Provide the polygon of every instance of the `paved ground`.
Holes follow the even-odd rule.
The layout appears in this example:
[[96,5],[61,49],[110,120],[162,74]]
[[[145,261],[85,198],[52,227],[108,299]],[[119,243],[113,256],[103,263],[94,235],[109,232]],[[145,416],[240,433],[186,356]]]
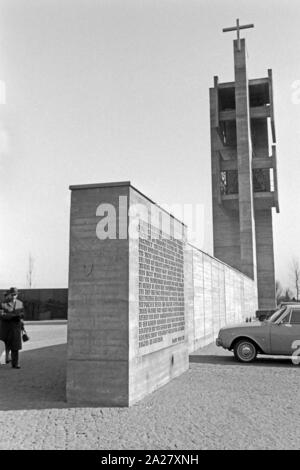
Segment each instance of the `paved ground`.
[[[191,356],[189,371],[129,409],[70,407],[65,403],[65,375],[66,353],[66,342],[66,326],[61,324],[47,325],[28,325],[27,329],[31,337],[29,349],[21,353],[22,370],[14,370],[7,366],[0,366],[0,449],[168,449],[172,450],[187,449],[300,449],[300,402],[299,397],[300,367],[291,365],[291,361],[260,358],[254,365],[243,365],[236,363],[230,354],[212,345],[201,350]],[[41,343],[48,347],[41,348]]]

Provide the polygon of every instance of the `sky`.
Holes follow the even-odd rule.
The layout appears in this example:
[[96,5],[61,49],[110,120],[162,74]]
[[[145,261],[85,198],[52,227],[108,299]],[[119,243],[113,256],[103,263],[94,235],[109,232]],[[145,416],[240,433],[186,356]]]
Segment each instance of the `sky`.
[[220,81],[233,81],[233,33],[222,33],[222,28],[234,25],[237,17],[242,24],[254,23],[256,28],[242,32],[247,44],[249,78],[266,77],[268,67],[273,70],[278,166],[280,213],[273,216],[276,277],[285,286],[291,285],[290,266],[292,257],[300,258],[300,218],[298,214],[300,198],[300,125],[300,35],[299,26],[300,4],[297,0],[99,0],[0,0],[0,94],[2,98],[0,108],[0,212],[1,220],[0,243],[0,289],[14,285],[25,288],[29,254],[34,258],[33,287],[66,287],[68,281],[70,185],[128,180],[141,191],[159,204],[190,204],[202,206],[203,221],[199,247],[212,254],[211,168],[208,88],[213,85],[213,76],[218,74]]

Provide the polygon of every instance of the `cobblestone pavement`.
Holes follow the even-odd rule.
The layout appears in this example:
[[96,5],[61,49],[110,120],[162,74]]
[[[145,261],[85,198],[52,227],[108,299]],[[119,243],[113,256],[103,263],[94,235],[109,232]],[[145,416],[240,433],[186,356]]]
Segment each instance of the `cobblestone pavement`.
[[[27,325],[28,332],[38,348],[21,352],[21,370],[14,370],[5,365],[0,365],[0,449],[167,449],[171,450],[190,449],[300,449],[300,402],[299,398],[300,366],[293,366],[289,360],[276,360],[269,358],[259,358],[255,364],[243,365],[235,362],[231,354],[212,345],[193,354],[190,359],[190,370],[129,409],[123,408],[69,407],[65,401],[65,382],[66,344],[56,344],[52,347],[51,342],[65,342],[66,325]],[[40,338],[44,338],[46,347],[40,348]]]

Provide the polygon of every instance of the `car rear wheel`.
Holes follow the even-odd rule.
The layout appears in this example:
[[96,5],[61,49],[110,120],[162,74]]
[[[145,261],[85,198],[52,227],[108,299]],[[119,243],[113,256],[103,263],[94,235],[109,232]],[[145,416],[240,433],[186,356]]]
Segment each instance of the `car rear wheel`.
[[241,362],[247,362],[247,363],[251,362],[256,358],[257,354],[257,348],[251,341],[244,339],[237,342],[234,347],[234,354],[237,360]]

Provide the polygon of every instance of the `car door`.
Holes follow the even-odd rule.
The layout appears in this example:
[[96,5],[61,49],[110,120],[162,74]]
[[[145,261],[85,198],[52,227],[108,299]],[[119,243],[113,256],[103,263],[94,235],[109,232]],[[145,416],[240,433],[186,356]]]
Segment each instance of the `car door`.
[[296,348],[295,341],[300,341],[300,307],[294,308],[293,306],[281,320],[278,324],[273,324],[271,330],[271,354],[291,355]]

